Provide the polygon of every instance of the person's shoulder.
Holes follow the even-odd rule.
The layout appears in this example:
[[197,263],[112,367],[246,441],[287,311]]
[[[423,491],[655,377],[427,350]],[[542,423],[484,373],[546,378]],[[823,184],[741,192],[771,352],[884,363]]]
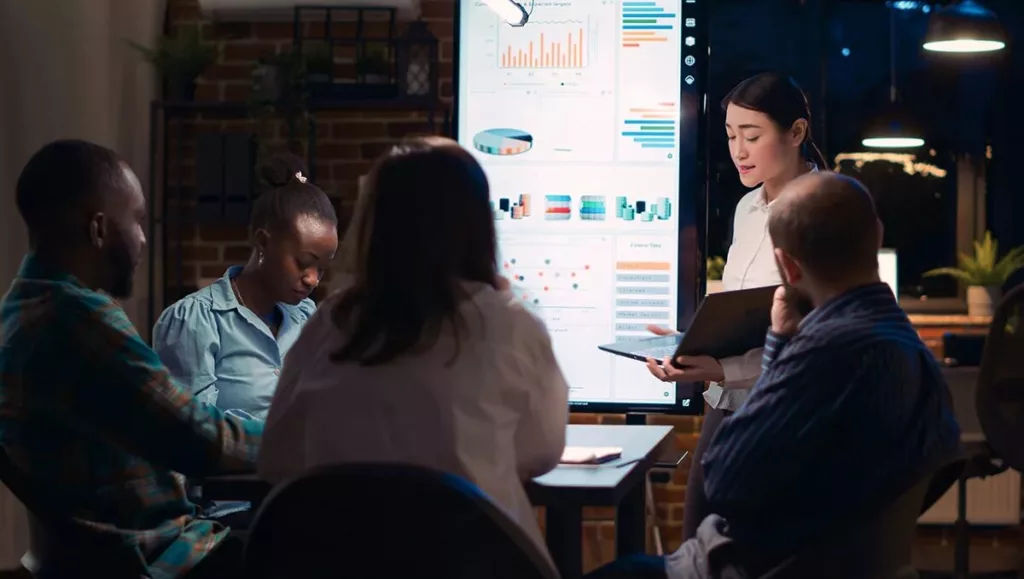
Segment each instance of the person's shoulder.
[[210,285],[180,299],[165,309],[158,318],[156,325],[160,326],[175,321],[181,321],[191,323],[208,320],[212,315],[214,300],[214,293]]
[[790,345],[800,351],[834,359],[838,357],[866,362],[871,358],[888,358],[905,355],[909,352],[915,352],[924,346],[917,333],[909,323],[902,323],[898,320],[883,320],[850,316],[838,316],[833,318],[819,320],[801,330]]
[[746,193],[737,203],[737,215],[740,210],[747,210],[760,202],[763,196],[763,187],[760,186]]
[[54,307],[60,331],[71,330],[70,335],[80,334],[80,330],[89,333],[105,330],[109,333],[121,334],[127,338],[138,338],[138,332],[119,302],[107,294],[71,284],[62,284],[61,291],[57,292]]

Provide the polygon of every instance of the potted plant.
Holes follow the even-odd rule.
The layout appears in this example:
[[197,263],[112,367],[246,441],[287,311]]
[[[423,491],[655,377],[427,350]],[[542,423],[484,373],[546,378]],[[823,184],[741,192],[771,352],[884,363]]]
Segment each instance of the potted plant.
[[253,90],[252,100],[259,103],[291,103],[297,100],[300,95],[302,83],[305,72],[305,62],[302,56],[290,51],[259,59],[253,70],[252,76]]
[[378,43],[371,43],[366,45],[362,53],[357,59],[355,64],[356,72],[359,81],[368,84],[391,84],[392,69],[386,45]]
[[707,294],[716,293],[722,291],[722,278],[725,264],[725,260],[719,256],[707,257],[706,264],[706,274],[707,278],[706,289]]
[[987,231],[982,242],[974,241],[974,256],[960,253],[957,267],[942,267],[925,272],[924,276],[928,277],[946,275],[953,277],[967,284],[968,316],[992,316],[995,304],[999,302],[1002,296],[1002,287],[1015,272],[1024,267],[1024,246],[1014,248],[998,260],[998,242],[992,238],[991,232]]
[[131,46],[140,51],[146,60],[150,62],[162,76],[165,82],[166,96],[169,100],[193,101],[195,97],[196,80],[216,59],[216,49],[214,45],[203,41],[201,27],[197,26],[181,28],[175,37],[164,36],[156,48],[148,48],[132,42]]

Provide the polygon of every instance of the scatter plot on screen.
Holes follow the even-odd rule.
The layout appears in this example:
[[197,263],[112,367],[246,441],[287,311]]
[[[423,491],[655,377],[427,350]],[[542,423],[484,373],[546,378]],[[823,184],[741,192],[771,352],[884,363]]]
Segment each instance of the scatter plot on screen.
[[581,294],[585,294],[592,290],[591,279],[591,265],[584,260],[574,262],[566,258],[552,255],[544,257],[518,256],[513,254],[503,260],[502,267],[504,274],[512,283],[514,295],[532,307],[572,307],[580,305]]

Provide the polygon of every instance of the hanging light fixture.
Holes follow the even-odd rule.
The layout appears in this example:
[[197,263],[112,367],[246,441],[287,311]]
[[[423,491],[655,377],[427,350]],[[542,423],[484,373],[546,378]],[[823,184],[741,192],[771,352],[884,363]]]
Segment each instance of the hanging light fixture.
[[896,71],[895,48],[896,43],[895,28],[895,9],[889,8],[890,21],[889,25],[890,31],[890,73],[889,102],[883,110],[866,128],[861,144],[866,147],[891,149],[902,148],[914,148],[923,146],[925,142],[907,110],[899,104],[896,83]]
[[522,27],[527,23],[530,13],[528,13],[521,3],[514,0],[483,0],[485,4],[510,25],[514,27]]
[[1006,34],[994,13],[973,0],[964,0],[936,10],[930,18],[923,48],[933,52],[956,53],[973,53],[997,51],[1006,47]]

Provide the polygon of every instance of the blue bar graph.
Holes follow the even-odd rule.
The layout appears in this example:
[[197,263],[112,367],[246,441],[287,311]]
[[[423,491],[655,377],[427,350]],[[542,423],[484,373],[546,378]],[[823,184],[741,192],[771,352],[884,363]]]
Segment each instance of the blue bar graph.
[[628,118],[623,119],[623,129],[620,135],[636,144],[643,149],[676,149],[677,135],[677,110],[675,102],[662,102],[651,106],[630,108]]
[[622,15],[623,47],[638,47],[645,42],[658,41],[664,41],[664,37],[651,37],[652,31],[671,30],[676,27],[673,21],[677,19],[677,14],[666,10],[655,1],[624,1],[622,5]]

